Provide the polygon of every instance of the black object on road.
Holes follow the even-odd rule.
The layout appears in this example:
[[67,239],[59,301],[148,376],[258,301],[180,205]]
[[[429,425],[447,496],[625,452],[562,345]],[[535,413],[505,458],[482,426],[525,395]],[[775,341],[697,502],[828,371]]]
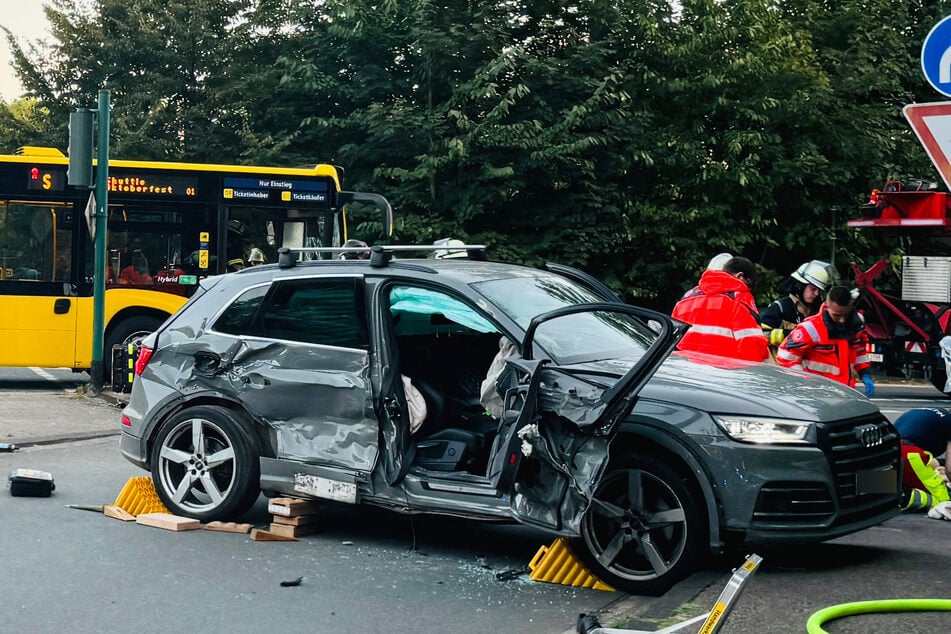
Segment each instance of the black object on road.
[[11,496],[38,497],[50,497],[55,487],[52,474],[47,472],[30,469],[18,468],[10,472],[9,477],[9,485]]
[[6,443],[0,443],[0,452],[13,452],[18,450],[20,448],[16,444]]
[[281,587],[293,587],[300,586],[303,580],[303,577],[299,577],[293,580],[283,581],[279,582]]

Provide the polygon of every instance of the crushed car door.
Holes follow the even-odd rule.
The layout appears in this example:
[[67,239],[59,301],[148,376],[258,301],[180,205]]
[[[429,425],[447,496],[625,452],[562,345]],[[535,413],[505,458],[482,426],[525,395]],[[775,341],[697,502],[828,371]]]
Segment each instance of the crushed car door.
[[511,371],[497,449],[493,456],[490,477],[497,478],[500,493],[510,495],[513,512],[519,521],[574,535],[607,464],[609,446],[620,421],[629,414],[639,393],[688,328],[655,311],[614,303],[596,303],[560,308],[533,318],[523,340],[522,353],[506,360]]
[[194,364],[188,379],[199,386],[237,398],[252,413],[270,426],[278,458],[297,460],[367,475],[376,463],[379,451],[378,426],[371,402],[370,365],[363,278],[334,276],[275,281],[261,301],[266,287],[253,288],[237,298],[217,320],[203,340],[207,344],[194,354]]

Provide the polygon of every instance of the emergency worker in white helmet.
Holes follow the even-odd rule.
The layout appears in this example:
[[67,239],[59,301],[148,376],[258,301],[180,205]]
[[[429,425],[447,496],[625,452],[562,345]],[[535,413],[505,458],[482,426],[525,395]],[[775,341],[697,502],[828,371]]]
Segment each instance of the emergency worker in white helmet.
[[835,269],[830,263],[818,260],[813,260],[803,264],[781,284],[780,289],[786,295],[773,302],[760,313],[760,323],[769,341],[770,347],[775,350],[799,323],[818,312],[821,305],[821,295],[839,278]]

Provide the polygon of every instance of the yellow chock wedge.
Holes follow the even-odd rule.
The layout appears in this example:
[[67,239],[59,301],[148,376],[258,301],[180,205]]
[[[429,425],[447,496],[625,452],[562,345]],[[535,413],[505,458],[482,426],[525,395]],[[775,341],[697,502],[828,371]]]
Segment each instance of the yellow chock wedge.
[[556,539],[550,546],[542,546],[528,565],[531,571],[530,578],[534,581],[540,581],[576,587],[592,588],[597,590],[614,591],[615,589],[601,581],[596,577],[579,561],[575,557],[569,548],[565,538],[561,537]]
[[130,478],[120,492],[114,504],[133,516],[149,513],[170,513],[164,505],[158,496],[151,478],[147,476]]

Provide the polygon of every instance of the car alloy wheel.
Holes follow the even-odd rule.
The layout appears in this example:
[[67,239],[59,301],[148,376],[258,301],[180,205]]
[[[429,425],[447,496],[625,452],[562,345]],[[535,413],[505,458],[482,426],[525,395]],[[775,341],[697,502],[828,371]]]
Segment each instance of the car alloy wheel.
[[659,594],[691,572],[702,552],[705,534],[703,517],[683,477],[674,469],[653,457],[638,454],[624,461],[624,466],[612,466],[599,484],[593,501],[582,521],[581,536],[574,541],[576,551],[602,580],[618,588],[637,594]]
[[245,424],[232,410],[214,406],[199,406],[179,412],[162,425],[152,450],[152,472],[157,492],[171,512],[204,520],[229,519],[247,510],[258,496],[259,476],[258,453]]

